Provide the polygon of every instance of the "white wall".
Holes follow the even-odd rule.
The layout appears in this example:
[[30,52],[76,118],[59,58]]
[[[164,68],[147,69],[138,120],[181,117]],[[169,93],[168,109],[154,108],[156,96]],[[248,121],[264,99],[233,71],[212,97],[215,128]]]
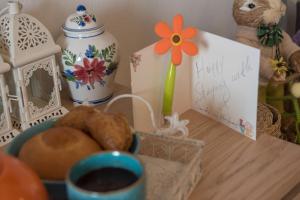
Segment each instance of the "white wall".
[[[75,11],[77,3],[84,3],[88,9],[97,16],[98,21],[102,21],[106,26],[106,28],[116,36],[120,43],[122,49],[121,54],[122,61],[116,78],[118,82],[129,85],[130,81],[129,68],[129,56],[134,52],[152,43],[157,39],[153,31],[154,24],[159,20],[163,20],[170,21],[173,15],[180,13],[184,15],[186,19],[186,24],[195,26],[201,29],[216,33],[228,37],[232,37],[235,30],[235,24],[231,16],[232,0],[141,0],[54,0],[20,0],[24,7],[24,12],[28,12],[37,18],[48,27],[55,38],[61,33],[61,26],[68,15]],[[8,0],[0,0],[0,8],[4,8]]]
[[[152,43],[157,40],[153,30],[155,23],[160,20],[164,20],[170,22],[173,16],[178,13],[183,14],[186,20],[186,25],[195,26],[203,30],[215,33],[226,37],[233,38],[236,27],[232,17],[232,4],[233,0],[80,0],[20,0],[24,7],[24,12],[28,12],[37,18],[48,27],[56,39],[61,32],[61,26],[68,15],[74,12],[78,3],[84,3],[90,12],[97,16],[97,20],[103,22],[106,26],[107,30],[113,33],[119,41],[121,46],[121,57],[122,61],[117,76],[117,81],[128,86],[130,82],[129,63],[129,56],[134,52]],[[0,8],[4,8],[8,0],[0,0]]]

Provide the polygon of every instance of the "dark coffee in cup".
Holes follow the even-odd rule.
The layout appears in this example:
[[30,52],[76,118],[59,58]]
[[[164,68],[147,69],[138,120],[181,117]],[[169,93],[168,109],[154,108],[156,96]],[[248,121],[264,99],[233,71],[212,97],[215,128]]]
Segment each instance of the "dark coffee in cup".
[[112,151],[110,152],[104,152],[92,155],[76,163],[70,170],[66,180],[67,186],[68,198],[74,200],[120,200],[118,199],[127,200],[145,200],[146,196],[145,189],[145,173],[143,165],[139,159],[133,155],[124,152]]
[[135,183],[138,179],[138,177],[132,172],[128,170],[121,168],[106,167],[106,168],[97,169],[89,172],[86,174],[79,178],[75,184],[76,186],[82,188],[82,189],[94,192],[109,192],[120,189],[125,188]]

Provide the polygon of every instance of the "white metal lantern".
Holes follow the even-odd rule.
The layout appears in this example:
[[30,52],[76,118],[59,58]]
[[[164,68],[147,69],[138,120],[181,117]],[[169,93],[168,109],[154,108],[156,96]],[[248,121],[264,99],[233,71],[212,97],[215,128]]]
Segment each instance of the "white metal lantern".
[[11,105],[7,95],[8,95],[8,90],[4,77],[4,73],[8,72],[10,69],[10,65],[6,63],[4,63],[2,58],[0,54],[0,104],[0,146],[2,146],[6,144],[12,140],[12,139],[20,132],[12,127],[12,126],[10,114],[11,109]]
[[10,63],[12,69],[5,75],[11,95],[9,96],[12,101],[12,116],[13,126],[19,129],[23,130],[51,118],[60,116],[68,112],[61,104],[60,95],[59,91],[61,88],[59,77],[59,69],[55,60],[55,54],[60,52],[60,47],[56,45],[50,33],[45,26],[32,16],[20,12],[21,7],[18,2],[10,1],[7,9],[8,13],[0,17],[0,52],[6,62]]

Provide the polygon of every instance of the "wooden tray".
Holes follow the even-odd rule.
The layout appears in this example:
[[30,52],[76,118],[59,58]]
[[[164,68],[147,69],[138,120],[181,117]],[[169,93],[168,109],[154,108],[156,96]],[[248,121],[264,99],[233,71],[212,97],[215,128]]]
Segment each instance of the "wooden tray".
[[141,159],[145,166],[146,176],[146,180],[147,200],[186,200],[189,196],[201,178],[202,173],[201,164],[201,154],[204,144],[200,140],[185,139],[155,135],[156,134],[144,133],[138,133],[141,139],[141,148],[138,157]]

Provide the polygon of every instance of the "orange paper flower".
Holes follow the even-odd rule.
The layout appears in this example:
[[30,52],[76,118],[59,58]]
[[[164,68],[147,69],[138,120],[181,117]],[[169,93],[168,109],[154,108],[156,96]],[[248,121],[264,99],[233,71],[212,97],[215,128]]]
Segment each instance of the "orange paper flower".
[[172,63],[175,65],[180,65],[182,61],[182,51],[183,51],[188,55],[193,56],[197,54],[198,52],[198,48],[195,44],[188,40],[193,38],[197,33],[197,29],[190,27],[183,29],[183,27],[184,21],[182,16],[180,15],[176,15],[173,20],[173,30],[165,23],[164,22],[160,22],[156,24],[155,29],[156,34],[162,38],[163,39],[156,43],[155,48],[155,52],[158,54],[163,54],[167,52],[168,50],[172,48]]

